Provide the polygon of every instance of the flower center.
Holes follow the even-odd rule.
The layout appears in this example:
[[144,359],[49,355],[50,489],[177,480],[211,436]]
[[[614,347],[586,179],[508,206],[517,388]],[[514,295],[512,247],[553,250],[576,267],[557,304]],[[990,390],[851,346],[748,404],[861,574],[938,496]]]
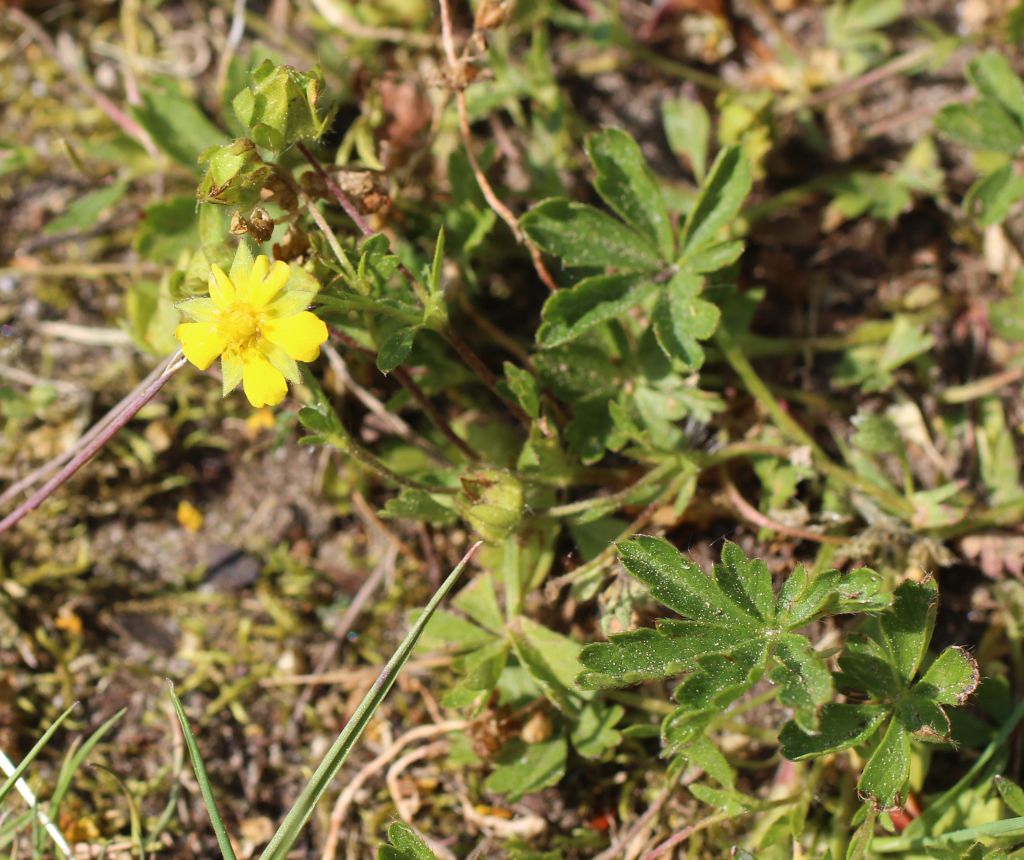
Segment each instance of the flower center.
[[243,350],[249,347],[259,337],[261,319],[257,312],[248,304],[237,302],[228,307],[221,315],[218,324],[219,333],[234,348]]

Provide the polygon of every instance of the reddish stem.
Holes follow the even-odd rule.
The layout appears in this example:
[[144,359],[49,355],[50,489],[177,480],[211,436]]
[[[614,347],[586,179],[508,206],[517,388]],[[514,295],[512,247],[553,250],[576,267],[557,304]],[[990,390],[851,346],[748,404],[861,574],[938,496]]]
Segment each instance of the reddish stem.
[[101,432],[92,439],[48,481],[0,522],[0,534],[13,527],[29,513],[39,507],[48,497],[71,477],[86,463],[158,393],[185,361],[180,355],[173,358],[161,375],[139,389],[125,402],[115,407],[114,414]]

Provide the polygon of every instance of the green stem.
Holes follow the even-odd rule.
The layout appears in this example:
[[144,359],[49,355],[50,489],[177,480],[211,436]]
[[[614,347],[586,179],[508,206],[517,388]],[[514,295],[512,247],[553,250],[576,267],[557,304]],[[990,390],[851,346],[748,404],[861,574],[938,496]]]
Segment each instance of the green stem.
[[434,494],[454,495],[458,490],[449,487],[426,485],[401,476],[390,469],[371,452],[346,434],[345,437],[331,437],[332,444],[340,451],[351,456],[355,460],[378,476],[387,481],[409,489],[413,489]]
[[645,486],[663,477],[676,464],[672,463],[662,463],[646,473],[634,483],[621,490],[609,494],[596,496],[570,503],[554,506],[544,511],[548,516],[561,517],[571,516],[593,509],[611,505],[617,508],[636,492]]
[[780,431],[796,444],[808,447],[819,469],[829,477],[847,486],[873,498],[890,513],[908,522],[914,514],[913,504],[900,496],[874,484],[833,461],[807,431],[781,406],[727,330],[723,326],[716,335],[715,341],[724,358],[738,376],[748,392],[768,414]]

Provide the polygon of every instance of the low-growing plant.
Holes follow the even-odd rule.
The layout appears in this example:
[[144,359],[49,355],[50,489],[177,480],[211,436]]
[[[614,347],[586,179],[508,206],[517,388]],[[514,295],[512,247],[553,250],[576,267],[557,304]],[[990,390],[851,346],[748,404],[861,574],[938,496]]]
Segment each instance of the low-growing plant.
[[[930,390],[940,368],[942,302],[927,290],[884,309],[881,318],[850,317],[838,335],[786,337],[768,293],[745,252],[773,211],[820,194],[822,232],[834,236],[873,219],[893,225],[925,200],[949,210],[940,147],[949,139],[976,150],[981,174],[964,203],[983,228],[1006,220],[1023,194],[1013,163],[1024,139],[1024,87],[1007,58],[989,50],[967,66],[978,97],[940,111],[937,138],[923,137],[896,161],[845,169],[781,191],[772,166],[785,115],[811,127],[809,85],[857,89],[936,59],[953,38],[932,32],[912,61],[889,60],[902,2],[834,4],[821,19],[833,72],[819,81],[793,44],[783,66],[804,70],[779,89],[714,86],[685,64],[670,68],[719,92],[713,103],[674,91],[657,105],[668,148],[575,116],[550,55],[549,32],[562,26],[588,43],[649,58],[649,49],[627,38],[620,15],[544,2],[515,11],[490,0],[477,3],[465,50],[456,52],[449,6],[440,4],[445,67],[437,82],[454,107],[428,128],[442,139],[447,198],[392,195],[375,136],[382,126],[379,94],[367,96],[356,116],[342,114],[330,64],[303,71],[272,58],[224,63],[218,124],[171,81],[147,80],[120,121],[141,164],[173,176],[173,193],[145,205],[132,247],[159,275],[129,287],[125,326],[136,345],[163,358],[151,374],[73,446],[5,491],[4,533],[44,503],[174,381],[183,421],[201,422],[216,400],[180,383],[182,368],[217,369],[223,397],[239,388],[252,408],[280,407],[279,441],[297,427],[317,454],[323,504],[345,512],[352,506],[399,551],[433,569],[478,539],[477,573],[455,591],[468,554],[410,622],[411,629],[258,856],[286,857],[415,648],[439,656],[427,704],[459,713],[446,761],[468,773],[457,801],[471,818],[470,790],[510,805],[588,774],[617,774],[584,797],[593,823],[548,841],[545,850],[609,858],[626,843],[605,830],[614,813],[645,826],[671,797],[712,808],[647,855],[662,856],[685,838],[721,825],[725,845],[742,815],[756,822],[731,844],[739,856],[871,856],[992,840],[992,852],[1020,842],[1024,794],[988,766],[1008,763],[1007,743],[1024,713],[1007,705],[1003,653],[988,680],[965,643],[930,652],[940,596],[935,569],[953,560],[946,540],[1019,520],[1024,507],[1012,414],[995,395],[1007,376]],[[528,148],[515,215],[489,177],[496,153],[474,143],[474,123],[491,115],[502,104]],[[0,824],[0,846],[29,828],[37,855],[48,837],[65,856],[72,850],[54,828],[71,778],[107,727],[73,752],[44,813],[39,806]],[[680,551],[691,523],[716,539],[736,517],[753,527],[764,561],[726,540],[710,575]],[[980,751],[966,774],[911,822],[929,756],[958,747]],[[183,703],[170,694],[222,857],[236,852]],[[444,846],[400,808],[378,858],[416,860],[442,856]],[[50,227],[78,230],[126,197],[133,175],[77,199]],[[780,356],[827,363],[828,392],[791,387],[759,361]],[[992,327],[1006,341],[1023,340],[1024,282],[1019,277]],[[5,758],[0,803],[23,787],[23,775],[68,716],[65,712],[18,767]],[[13,422],[25,422],[55,399],[37,391],[0,402]],[[132,807],[132,839],[143,856],[170,821],[147,833]],[[956,797],[1003,801],[977,821],[954,806]],[[510,857],[530,855],[511,825],[501,843]],[[410,184],[423,181],[415,154],[394,171]],[[767,754],[763,762],[736,752],[736,734]],[[755,504],[744,498],[739,472],[762,492]],[[399,612],[423,583],[402,582]],[[979,716],[958,709],[977,691]],[[777,766],[776,784],[749,775]],[[530,34],[528,62],[513,49]],[[201,528],[197,510],[181,526]]]

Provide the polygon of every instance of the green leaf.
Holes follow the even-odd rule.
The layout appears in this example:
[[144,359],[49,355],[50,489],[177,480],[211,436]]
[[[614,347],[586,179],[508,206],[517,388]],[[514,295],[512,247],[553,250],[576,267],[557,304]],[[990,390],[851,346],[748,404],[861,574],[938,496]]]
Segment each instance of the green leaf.
[[878,809],[891,809],[899,806],[901,797],[909,779],[910,771],[910,735],[899,719],[893,719],[884,734],[881,741],[866,764],[858,782],[858,789],[860,793],[870,799]]
[[525,795],[536,792],[558,783],[564,774],[567,755],[567,743],[564,737],[556,735],[548,740],[537,744],[527,744],[518,738],[510,741],[496,759],[497,767],[484,782],[485,790],[507,795],[509,802],[515,802]]
[[891,602],[891,597],[883,593],[884,579],[876,572],[863,567],[845,575],[834,568],[811,575],[800,565],[790,576],[779,592],[778,601],[778,612],[787,629],[795,630],[820,617],[837,614],[876,611],[886,608]]
[[731,240],[712,244],[697,252],[687,259],[687,268],[693,272],[699,274],[716,272],[730,266],[738,260],[744,251],[745,245],[742,240]]
[[793,721],[787,722],[780,733],[779,738],[782,754],[787,758],[798,761],[844,750],[862,743],[875,733],[891,710],[881,705],[859,705],[839,703],[828,703],[822,709],[819,716],[817,731],[808,732]]
[[841,687],[864,692],[877,699],[885,701],[897,698],[905,686],[892,663],[883,645],[860,633],[852,633],[848,638],[842,654],[839,659],[840,674],[838,678]]
[[852,444],[864,451],[876,454],[894,454],[902,452],[904,448],[898,428],[891,419],[883,415],[857,413],[854,417],[852,422],[857,431],[851,439]]
[[775,597],[772,586],[772,576],[766,564],[760,559],[750,560],[739,546],[730,541],[724,541],[721,553],[721,563],[713,565],[714,578],[723,593],[727,596],[746,614],[765,624],[771,623],[775,616]]
[[407,519],[439,525],[449,525],[457,519],[456,512],[438,502],[428,492],[415,488],[403,488],[398,496],[389,499],[379,516],[388,519]]
[[533,373],[510,362],[506,361],[503,366],[506,381],[509,389],[520,406],[529,417],[536,419],[540,414],[540,394],[536,378]]
[[927,697],[940,704],[959,706],[964,704],[977,687],[980,679],[980,671],[976,660],[962,647],[952,646],[943,651],[929,667],[920,680],[914,687],[914,692]]
[[128,180],[121,179],[77,199],[70,203],[65,211],[46,225],[43,232],[47,235],[53,235],[75,230],[82,230],[94,226],[101,214],[119,202],[124,196],[128,188]]
[[645,236],[594,207],[561,199],[550,199],[540,203],[523,216],[520,222],[522,228],[535,244],[544,250],[561,258],[567,266],[614,267],[622,271],[656,271],[662,267],[663,263],[655,247]]
[[821,657],[815,652],[810,643],[803,635],[787,634],[778,639],[773,650],[773,657],[779,664],[768,674],[771,681],[781,687],[780,702],[787,707],[794,709],[794,719],[798,725],[807,730],[815,729],[818,711],[829,701],[834,691],[831,674]]
[[709,776],[728,789],[734,788],[736,779],[736,773],[725,757],[712,740],[705,733],[679,751],[679,755],[687,760],[691,765],[701,768]]
[[61,726],[77,706],[77,702],[70,706],[54,720],[28,753],[19,763],[0,786],[0,805],[15,786],[23,776],[26,770],[43,750]]
[[926,696],[917,694],[916,689],[911,695],[899,702],[896,711],[896,718],[908,732],[918,739],[926,742],[949,743],[952,729],[951,722],[944,709]]
[[1024,145],[1024,133],[1011,114],[996,102],[989,100],[980,100],[970,105],[956,104],[944,106],[936,116],[935,123],[938,130],[955,141],[973,149],[1014,154]]
[[224,133],[211,122],[195,101],[185,96],[170,82],[159,81],[157,86],[144,89],[140,92],[141,103],[131,108],[133,116],[149,133],[156,146],[180,164],[195,173],[199,172],[198,159],[201,153],[223,141]]
[[1004,53],[991,49],[972,59],[967,68],[967,77],[983,97],[996,101],[1015,118],[1020,126],[1024,128],[1024,83],[1014,72]]
[[878,29],[896,21],[903,13],[903,0],[853,0],[848,3],[837,4],[837,11],[843,34],[847,36]]
[[990,174],[981,177],[972,185],[964,199],[964,211],[976,218],[979,226],[988,227],[1002,222],[1007,218],[1013,206],[1024,197],[1024,176],[1017,175],[1011,162],[998,168]]
[[578,698],[580,694],[572,689],[575,680],[583,667],[578,658],[580,647],[576,642],[524,617],[518,617],[508,627],[508,634],[520,662],[540,687],[545,696],[562,712],[574,715],[578,713],[580,706]]
[[675,691],[674,697],[680,706],[665,718],[662,729],[664,745],[670,754],[691,743],[704,732],[711,720],[752,687],[761,678],[767,657],[767,649],[764,640],[745,642],[738,638],[742,644],[730,653],[705,655],[699,659],[697,671],[690,675]]
[[875,629],[870,634],[886,648],[893,665],[905,683],[910,683],[922,660],[933,630],[937,608],[938,592],[936,583],[930,579],[919,583],[908,581],[901,584],[895,592],[893,605],[889,611],[876,618],[869,619],[868,630]]
[[322,760],[261,855],[259,860],[285,860],[317,804],[343,765],[368,724],[384,700],[412,652],[419,638],[431,617],[457,581],[479,544],[475,544],[463,558],[436,592],[415,624],[405,637],[383,671]]
[[736,645],[732,628],[724,625],[709,625],[692,621],[662,622],[658,630],[643,628],[610,637],[608,643],[592,643],[585,646],[578,657],[587,670],[579,676],[578,683],[585,688],[592,689],[626,686],[648,680],[664,678],[693,670],[698,656],[710,653],[725,653]]
[[688,163],[698,181],[703,181],[706,171],[711,122],[708,112],[699,100],[683,96],[663,100],[661,106],[662,122],[670,148],[677,157]]
[[507,664],[510,647],[508,643],[502,640],[496,640],[492,640],[481,647],[458,658],[452,666],[462,680],[442,699],[445,707],[458,708],[481,704],[489,696],[496,686]]
[[452,600],[452,605],[484,628],[499,636],[504,636],[504,620],[495,589],[495,573],[488,572],[478,576],[460,591]]
[[717,328],[720,317],[718,307],[699,297],[703,286],[703,277],[686,272],[680,272],[675,275],[663,290],[652,317],[656,338],[667,356],[678,359],[691,368],[698,369],[703,365],[704,353],[698,341],[709,338]]
[[586,758],[596,759],[604,755],[607,751],[615,748],[621,742],[621,734],[615,728],[626,711],[619,705],[606,705],[596,702],[590,702],[584,706],[571,728],[570,739],[577,752]]
[[674,254],[674,240],[672,228],[659,186],[636,142],[628,133],[616,128],[608,128],[589,136],[584,147],[596,171],[594,186],[600,196],[625,222],[647,236],[658,250],[663,260],[670,261]]
[[700,194],[687,219],[683,232],[683,260],[687,260],[715,242],[720,230],[736,217],[751,187],[751,174],[748,160],[740,147],[729,147],[720,151],[701,190]]
[[406,824],[399,822],[395,822],[389,826],[387,834],[390,845],[380,846],[377,856],[378,860],[437,860],[436,856],[419,836]]
[[203,760],[183,707],[174,690],[173,685],[169,684],[168,688],[171,697],[173,709],[180,725],[202,798],[213,827],[220,851],[224,860],[236,860],[230,839],[219,813]]
[[684,558],[681,553],[664,539],[647,536],[639,536],[617,544],[621,559],[628,572],[645,585],[655,599],[684,616],[707,623],[738,624],[738,630],[748,632],[758,629],[756,623],[723,594],[717,584],[703,572],[697,564]]
[[[494,634],[460,616],[444,610],[438,610],[430,620],[423,632],[418,646],[420,651],[446,650],[465,651],[491,644],[494,639]],[[417,611],[410,613],[410,623],[415,623],[421,614]]]
[[542,310],[542,322],[537,331],[537,343],[544,348],[556,347],[572,341],[598,325],[619,318],[649,295],[655,288],[647,277],[635,275],[599,275],[585,278],[571,288],[557,291],[548,298]]
[[391,333],[380,346],[376,361],[377,368],[384,374],[388,374],[403,363],[409,355],[413,347],[417,331],[416,327],[402,327]]
[[1013,813],[1018,816],[1024,816],[1024,791],[1015,782],[1001,775],[994,776],[994,782],[1000,796]]
[[732,790],[726,790],[718,789],[698,783],[689,785],[688,789],[697,799],[706,804],[719,809],[728,816],[734,817],[758,808],[762,805],[757,799]]
[[146,260],[163,263],[175,263],[183,251],[193,248],[196,243],[197,204],[193,196],[170,197],[165,201],[152,204],[144,209],[141,220],[135,234],[133,245],[138,254]]

